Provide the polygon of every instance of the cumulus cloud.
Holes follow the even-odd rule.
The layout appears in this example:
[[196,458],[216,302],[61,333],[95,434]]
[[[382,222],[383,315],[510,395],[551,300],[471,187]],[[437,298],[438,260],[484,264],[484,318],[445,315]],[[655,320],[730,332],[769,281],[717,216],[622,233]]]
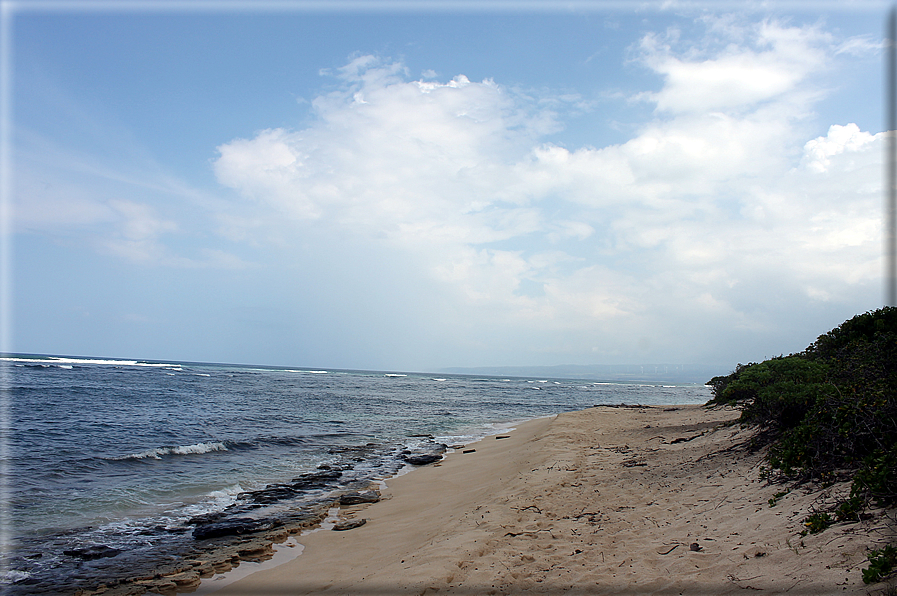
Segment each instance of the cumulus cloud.
[[[809,141],[805,144],[802,165],[807,168],[819,173],[823,173],[829,170],[832,165],[832,157],[842,154],[866,154],[870,144],[876,141],[881,142],[880,135],[874,135],[860,130],[856,124],[851,123],[844,126],[835,124],[831,126],[826,137],[819,137]],[[844,165],[850,167],[849,163]]]
[[371,237],[399,251],[489,325],[525,324],[531,329],[565,331],[559,351],[613,354],[623,349],[675,350],[676,335],[721,322],[748,330],[768,329],[782,308],[805,309],[807,304],[844,300],[879,277],[878,204],[882,138],[845,122],[831,126],[827,135],[807,140],[801,123],[826,90],[817,80],[841,54],[864,45],[837,40],[817,27],[794,27],[772,21],[742,26],[730,21],[708,28],[715,45],[683,46],[674,32],[644,36],[637,49],[640,62],[663,81],[660,91],[639,96],[655,104],[657,117],[625,143],[604,147],[566,148],[542,140],[561,126],[563,105],[541,102],[492,80],[472,81],[461,73],[442,83],[429,71],[422,80],[410,80],[404,64],[361,55],[333,73],[338,88],[312,101],[316,121],[302,130],[271,129],[221,145],[214,166],[219,182],[293,221],[297,229],[326,226],[338,235]]

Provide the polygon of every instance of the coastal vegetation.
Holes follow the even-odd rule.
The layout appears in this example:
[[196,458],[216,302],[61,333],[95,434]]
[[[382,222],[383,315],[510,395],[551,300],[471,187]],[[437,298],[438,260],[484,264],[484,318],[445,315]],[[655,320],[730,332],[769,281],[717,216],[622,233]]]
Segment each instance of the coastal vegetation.
[[[829,512],[819,512],[806,520],[807,530],[816,534],[837,521],[856,521],[872,505],[887,507],[897,504],[897,308],[887,307],[855,316],[820,337],[802,352],[773,358],[759,363],[739,364],[730,375],[715,377],[709,381],[714,397],[707,405],[733,405],[741,410],[740,423],[756,426],[759,431],[753,440],[755,448],[768,446],[765,474],[770,480],[833,482],[846,479],[851,482],[849,494]],[[864,573],[864,581],[878,581],[895,567],[895,546],[889,545],[870,555],[870,571]]]

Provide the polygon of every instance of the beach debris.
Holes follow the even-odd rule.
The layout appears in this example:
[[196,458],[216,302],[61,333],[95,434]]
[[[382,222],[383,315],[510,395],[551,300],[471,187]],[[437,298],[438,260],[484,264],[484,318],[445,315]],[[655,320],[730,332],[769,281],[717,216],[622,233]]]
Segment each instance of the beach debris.
[[473,453],[476,452],[476,449],[466,449],[461,452],[465,454],[469,453]]
[[510,436],[508,435],[499,435],[494,438],[496,439],[503,439],[510,438]]
[[341,495],[339,500],[340,504],[344,506],[371,503],[375,503],[380,500],[380,496],[376,491],[370,490],[372,491],[358,492],[354,492],[342,495]]
[[703,549],[699,544],[695,542],[690,545],[689,549],[693,552],[699,552],[703,550]]
[[647,466],[647,463],[645,461],[636,459],[630,459],[622,462],[623,467],[640,467]]
[[353,529],[364,525],[368,520],[364,518],[359,519],[345,520],[335,523],[332,529],[334,531],[344,531]]
[[114,557],[123,552],[119,549],[112,548],[106,545],[95,545],[86,547],[68,550],[64,550],[63,554],[85,560],[93,560],[103,558],[109,558]]

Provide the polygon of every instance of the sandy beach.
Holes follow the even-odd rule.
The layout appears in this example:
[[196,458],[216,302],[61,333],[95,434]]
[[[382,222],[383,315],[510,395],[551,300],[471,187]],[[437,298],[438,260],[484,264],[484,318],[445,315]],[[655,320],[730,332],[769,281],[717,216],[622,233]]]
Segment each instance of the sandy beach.
[[323,531],[299,537],[304,553],[285,564],[249,575],[214,592],[218,595],[277,594],[741,594],[868,594],[871,587],[862,584],[861,569],[867,565],[866,552],[893,538],[893,512],[876,511],[864,522],[836,525],[819,534],[802,536],[804,518],[849,486],[799,487],[769,503],[776,494],[789,489],[760,479],[762,453],[746,449],[752,431],[733,423],[739,411],[696,406],[630,407],[604,406],[527,422],[506,435],[491,437],[453,452],[441,462],[389,480],[379,503],[342,507],[340,518],[368,520],[363,526],[345,532]]

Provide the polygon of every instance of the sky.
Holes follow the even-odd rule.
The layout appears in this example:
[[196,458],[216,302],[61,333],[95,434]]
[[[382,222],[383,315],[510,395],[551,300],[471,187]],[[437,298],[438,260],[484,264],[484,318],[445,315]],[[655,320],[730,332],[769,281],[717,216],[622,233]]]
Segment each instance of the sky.
[[447,367],[673,363],[717,364],[721,369],[805,349],[821,333],[882,304],[883,40],[887,3],[428,3],[279,4],[3,2],[4,189],[6,352],[382,370],[434,371]]

